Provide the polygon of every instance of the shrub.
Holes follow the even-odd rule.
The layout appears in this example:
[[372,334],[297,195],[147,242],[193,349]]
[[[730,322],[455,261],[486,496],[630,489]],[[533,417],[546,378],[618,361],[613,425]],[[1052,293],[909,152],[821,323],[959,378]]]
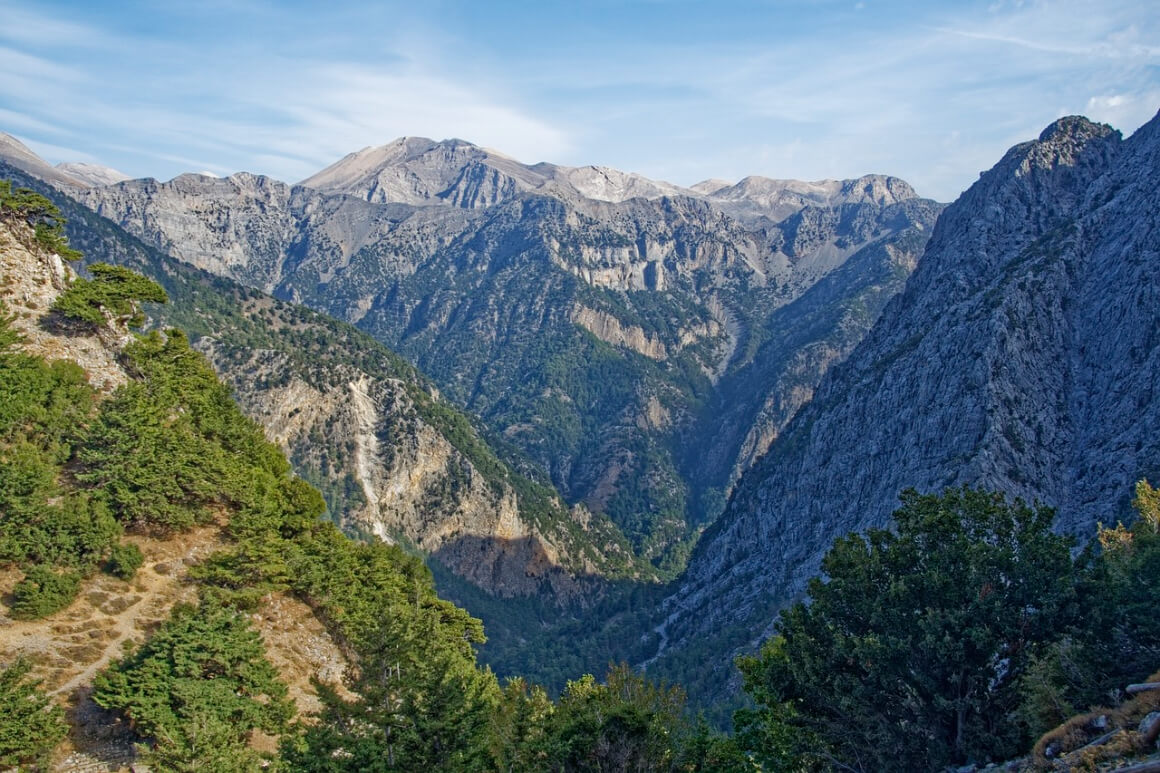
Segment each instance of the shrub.
[[61,610],[68,606],[79,592],[81,577],[79,573],[69,571],[58,573],[48,566],[36,565],[26,570],[26,575],[13,589],[11,610],[14,617],[27,620],[42,618]]
[[44,759],[64,736],[66,732],[62,709],[38,689],[40,683],[26,679],[32,666],[25,660],[17,660],[0,671],[0,769],[14,767],[23,770],[25,765],[34,765]]
[[105,569],[111,574],[127,581],[131,580],[144,561],[144,555],[137,545],[130,543],[114,545],[111,549]]

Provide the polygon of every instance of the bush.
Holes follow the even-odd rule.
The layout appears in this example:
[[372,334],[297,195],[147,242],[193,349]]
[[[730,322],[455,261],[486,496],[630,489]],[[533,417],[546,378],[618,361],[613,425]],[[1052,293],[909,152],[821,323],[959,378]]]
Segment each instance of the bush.
[[144,561],[144,555],[137,545],[130,543],[115,545],[111,548],[105,571],[126,581],[131,580]]
[[62,709],[38,689],[39,684],[26,678],[31,668],[27,661],[17,660],[0,671],[0,769],[33,765],[43,760],[64,737],[66,730]]
[[48,616],[67,607],[79,592],[81,577],[79,573],[69,571],[60,573],[45,565],[37,565],[28,569],[25,576],[13,589],[11,610],[14,617],[26,620],[36,619]]

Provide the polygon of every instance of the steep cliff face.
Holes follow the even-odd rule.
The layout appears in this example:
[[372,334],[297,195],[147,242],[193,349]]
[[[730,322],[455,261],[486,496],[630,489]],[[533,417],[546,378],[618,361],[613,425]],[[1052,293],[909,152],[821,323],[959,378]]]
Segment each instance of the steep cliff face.
[[[138,236],[192,264],[352,322],[417,363],[451,401],[482,418],[495,439],[535,462],[567,498],[608,514],[631,536],[637,550],[659,561],[695,536],[694,523],[712,517],[740,472],[761,455],[791,413],[810,396],[820,376],[858,340],[911,269],[939,208],[893,177],[802,183],[755,178],[704,193],[605,169],[526,165],[468,143],[407,138],[350,155],[296,187],[244,174],[222,180],[186,175],[168,183],[133,181],[86,190],[81,200]],[[799,315],[792,310],[806,306],[839,310]],[[703,456],[713,458],[709,466],[689,462]]]
[[[535,518],[509,483],[486,475],[425,418],[413,383],[335,360],[320,370],[304,366],[284,350],[247,348],[203,335],[197,344],[229,383],[242,410],[263,424],[270,439],[282,446],[300,474],[324,490],[332,514],[349,531],[415,548],[438,558],[449,570],[497,597],[545,595],[561,602],[586,601],[586,581],[630,572],[634,557],[624,540],[608,522],[580,513],[571,513],[557,501],[553,517]],[[569,526],[591,534],[591,543],[570,531]],[[268,298],[247,303],[270,308]]]
[[1131,482],[1160,470],[1160,302],[1160,117],[1123,142],[1109,127],[1067,117],[1048,127],[1038,140],[1016,146],[943,214],[907,287],[843,364],[835,367],[758,464],[746,474],[724,516],[705,535],[676,594],[668,601],[668,647],[705,643],[732,625],[757,636],[769,624],[771,607],[799,593],[836,535],[886,524],[901,489],[912,486],[927,492],[962,484],[981,485],[1059,508],[1058,527],[1088,539],[1097,521],[1112,522],[1124,514]]

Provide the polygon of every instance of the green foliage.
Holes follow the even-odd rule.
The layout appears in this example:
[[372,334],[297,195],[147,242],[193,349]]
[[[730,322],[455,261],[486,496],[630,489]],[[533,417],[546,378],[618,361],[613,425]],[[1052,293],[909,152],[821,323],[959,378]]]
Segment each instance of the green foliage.
[[[753,759],[733,737],[723,735],[711,728],[702,718],[697,723],[678,753],[673,769],[690,773],[755,773],[760,769]],[[765,769],[784,771],[784,767],[771,767]]]
[[498,699],[498,688],[490,672],[477,670],[472,654],[461,652],[461,641],[447,641],[441,634],[448,630],[434,614],[427,614],[384,621],[376,647],[362,651],[359,679],[351,686],[360,697],[348,703],[327,690],[322,693],[326,706],[321,723],[307,730],[296,746],[287,750],[292,768],[307,770],[483,770],[488,768],[487,728]]
[[330,524],[320,524],[294,538],[288,584],[321,613],[335,634],[358,654],[360,669],[351,687],[359,697],[348,703],[329,690],[320,689],[326,706],[321,722],[284,746],[284,754],[296,770],[481,769],[487,756],[487,728],[491,711],[498,699],[498,686],[490,672],[477,669],[473,645],[483,640],[482,625],[463,611],[435,595],[429,571],[416,559],[382,543],[359,544],[342,537]]
[[[242,751],[250,731],[257,729],[274,734],[285,731],[294,709],[276,672],[265,658],[262,641],[242,614],[207,600],[199,606],[178,605],[168,620],[135,652],[114,663],[94,680],[93,700],[102,707],[122,712],[137,732],[155,742],[158,758],[171,768],[193,770],[204,763],[221,759],[223,752],[228,762]],[[214,761],[207,769],[230,770]]]
[[14,218],[22,220],[33,229],[35,242],[43,248],[56,253],[66,260],[75,260],[81,258],[81,253],[69,247],[63,231],[65,221],[56,205],[52,201],[30,189],[21,187],[14,190],[10,180],[0,180],[0,218]]
[[95,263],[88,266],[92,280],[79,277],[53,302],[52,310],[70,319],[95,326],[105,324],[107,312],[117,321],[125,322],[134,328],[144,324],[144,317],[139,308],[140,302],[166,303],[169,297],[161,286],[138,273],[126,268],[102,263]]
[[547,743],[548,723],[554,710],[553,702],[542,687],[530,684],[522,677],[510,679],[504,687],[498,703],[492,712],[489,733],[491,740],[490,752],[495,768],[502,771],[532,771],[544,768]]
[[40,763],[64,737],[67,730],[62,709],[38,688],[40,683],[27,679],[32,664],[24,660],[17,660],[0,670],[0,767],[5,769]]
[[11,317],[0,308],[0,512],[4,528],[0,530],[0,561],[27,564],[51,564],[81,568],[91,567],[119,536],[119,527],[100,502],[61,483],[62,471],[74,453],[82,428],[92,414],[93,394],[81,369],[71,362],[46,363],[43,359],[25,354],[18,349],[19,337],[11,327]]
[[114,545],[110,550],[105,569],[110,573],[126,581],[132,579],[144,562],[144,555],[137,545],[130,543]]
[[98,491],[120,521],[181,529],[210,520],[216,507],[248,500],[252,468],[265,466],[279,476],[287,472],[286,462],[265,440],[256,424],[242,416],[202,356],[191,349],[184,335],[172,329],[163,337],[155,331],[124,348],[125,365],[137,378],[116,391],[87,430],[78,458],[77,480]]
[[68,606],[79,592],[81,577],[77,572],[58,572],[45,565],[33,565],[26,570],[25,577],[13,587],[11,609],[14,618],[27,620],[36,619],[48,616]]
[[676,760],[676,749],[688,727],[683,712],[685,696],[679,688],[668,688],[655,686],[623,664],[610,669],[603,684],[598,684],[590,674],[568,684],[549,723],[547,753],[553,768],[575,771],[665,770],[672,768]]
[[902,507],[893,514],[897,531],[876,529],[837,540],[822,562],[826,580],[816,579],[809,586],[810,601],[784,611],[777,625],[778,636],[757,656],[739,661],[749,690],[761,712],[740,716],[742,728],[755,753],[767,759],[800,764],[825,760],[862,769],[935,769],[951,763],[1007,758],[1025,749],[1029,740],[1017,717],[1020,681],[1034,655],[1053,640],[1076,613],[1074,580],[1067,539],[1051,533],[1052,510],[1006,503],[1001,495],[963,488],[932,495],[903,492]]
[[1131,527],[1099,528],[1096,541],[1079,559],[1078,589],[1081,613],[1077,620],[1053,646],[1039,656],[1025,680],[1023,708],[1025,718],[1035,732],[1041,733],[1059,724],[1074,712],[1121,701],[1124,685],[1147,678],[1160,665],[1160,622],[1155,611],[1160,608],[1160,494],[1143,479],[1137,483],[1133,503],[1137,516]]
[[144,753],[143,761],[157,770],[178,773],[255,773],[270,769],[271,759],[248,746],[245,738],[240,738],[233,723],[203,708],[189,711],[183,719],[179,733],[168,737]]

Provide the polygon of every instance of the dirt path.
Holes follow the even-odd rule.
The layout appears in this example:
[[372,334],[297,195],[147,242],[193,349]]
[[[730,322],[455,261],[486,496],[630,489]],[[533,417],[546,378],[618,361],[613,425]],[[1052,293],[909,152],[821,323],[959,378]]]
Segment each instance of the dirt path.
[[139,537],[128,538],[142,549],[147,560],[132,581],[126,582],[105,574],[96,574],[86,582],[76,601],[65,610],[42,620],[30,621],[12,621],[0,628],[0,661],[7,662],[20,655],[28,657],[35,665],[34,675],[43,680],[48,693],[68,699],[75,689],[90,682],[97,672],[124,652],[127,644],[141,642],[149,630],[167,617],[171,608],[180,601],[193,601],[196,597],[193,587],[183,582],[188,567],[221,546],[218,526],[208,526],[195,529],[168,540]]
[[[130,583],[105,574],[97,574],[87,580],[77,599],[65,610],[38,621],[5,621],[0,626],[0,664],[23,655],[34,664],[33,676],[43,681],[43,690],[57,698],[70,715],[71,735],[58,751],[56,771],[84,772],[124,770],[134,759],[133,739],[123,727],[110,723],[110,718],[90,700],[92,679],[113,660],[123,655],[127,648],[144,640],[151,630],[168,617],[175,603],[196,600],[196,587],[184,581],[189,568],[223,545],[217,525],[201,527],[168,539],[134,536],[127,539],[140,547],[147,560]],[[20,575],[13,570],[0,573],[0,592],[9,592]]]

